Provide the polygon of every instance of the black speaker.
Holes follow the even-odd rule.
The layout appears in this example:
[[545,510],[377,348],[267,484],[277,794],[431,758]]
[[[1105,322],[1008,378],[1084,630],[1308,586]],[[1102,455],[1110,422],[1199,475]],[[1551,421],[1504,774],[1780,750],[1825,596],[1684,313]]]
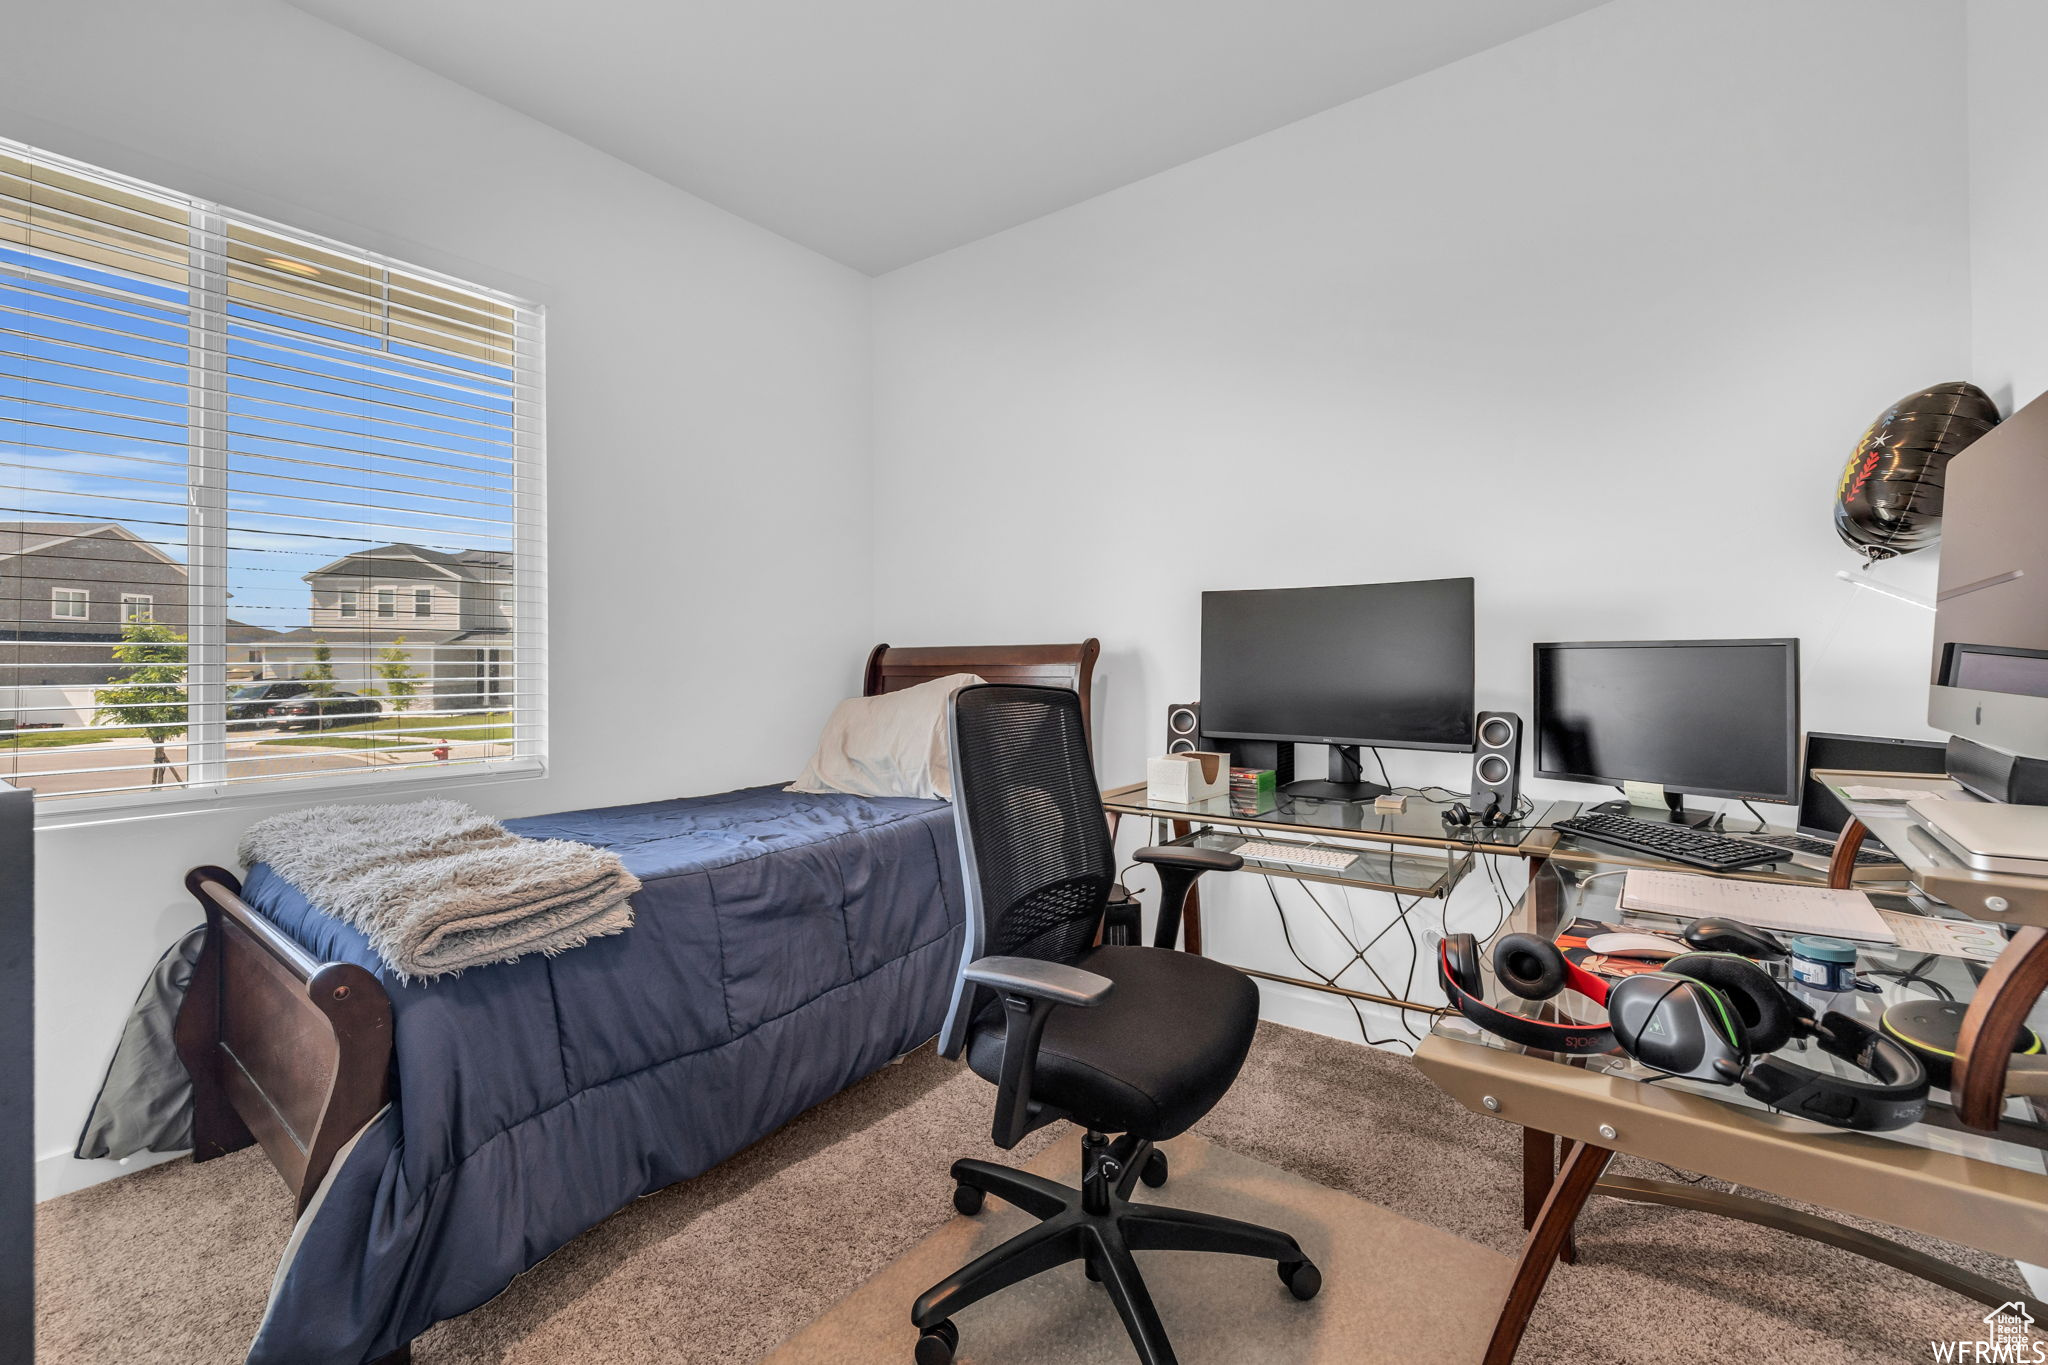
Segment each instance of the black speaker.
[[1200,725],[1201,707],[1199,701],[1169,705],[1167,713],[1165,754],[1173,754],[1194,751],[1230,753],[1233,766],[1275,769],[1279,786],[1284,786],[1294,780],[1294,744],[1285,742],[1211,739],[1202,733]]
[[1520,797],[1519,779],[1522,720],[1516,713],[1482,712],[1477,715],[1475,730],[1476,747],[1474,760],[1470,806],[1477,814],[1495,805],[1505,815],[1512,816]]

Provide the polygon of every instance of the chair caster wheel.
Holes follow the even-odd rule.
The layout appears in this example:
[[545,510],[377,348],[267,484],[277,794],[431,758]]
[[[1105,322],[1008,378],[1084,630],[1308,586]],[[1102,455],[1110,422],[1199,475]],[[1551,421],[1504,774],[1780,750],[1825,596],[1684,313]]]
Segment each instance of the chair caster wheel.
[[1293,1262],[1281,1262],[1276,1267],[1280,1278],[1294,1298],[1301,1301],[1311,1300],[1318,1294],[1322,1283],[1320,1272],[1314,1264],[1307,1260]]
[[952,1365],[959,1338],[958,1330],[950,1320],[942,1320],[933,1326],[924,1330],[915,1348],[914,1365]]
[[983,1191],[960,1183],[955,1189],[953,1196],[953,1205],[960,1214],[971,1217],[978,1214],[983,1208],[985,1196]]
[[1147,1187],[1156,1189],[1164,1185],[1169,1178],[1170,1168],[1167,1156],[1163,1151],[1155,1149],[1150,1153],[1140,1173],[1140,1178]]

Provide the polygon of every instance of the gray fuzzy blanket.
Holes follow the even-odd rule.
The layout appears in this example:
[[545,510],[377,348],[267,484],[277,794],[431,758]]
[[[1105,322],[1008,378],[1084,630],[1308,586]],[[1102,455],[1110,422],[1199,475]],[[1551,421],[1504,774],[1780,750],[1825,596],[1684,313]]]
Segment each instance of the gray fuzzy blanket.
[[404,804],[314,807],[267,818],[248,828],[239,847],[243,864],[267,863],[325,911],[361,930],[384,962],[403,980],[424,979],[539,952],[553,955],[633,925],[628,897],[641,887],[613,852],[570,841],[524,839],[458,801],[429,800]]

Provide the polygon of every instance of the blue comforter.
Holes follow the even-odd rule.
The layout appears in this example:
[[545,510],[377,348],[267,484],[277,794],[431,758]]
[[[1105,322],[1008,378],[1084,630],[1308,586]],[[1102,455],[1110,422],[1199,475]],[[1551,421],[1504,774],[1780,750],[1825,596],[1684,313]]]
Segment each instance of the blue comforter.
[[634,1198],[698,1174],[937,1032],[959,951],[963,907],[950,807],[940,802],[752,790],[510,821],[515,832],[614,848],[642,882],[633,929],[549,959],[538,956],[403,987],[384,969],[359,932],[325,914],[263,864],[250,869],[243,897],[321,959],[353,961],[380,974],[393,1000],[397,1073],[393,1104],[350,1148],[301,1226],[248,1361],[254,1365],[358,1365],[493,1297],[518,1274]]

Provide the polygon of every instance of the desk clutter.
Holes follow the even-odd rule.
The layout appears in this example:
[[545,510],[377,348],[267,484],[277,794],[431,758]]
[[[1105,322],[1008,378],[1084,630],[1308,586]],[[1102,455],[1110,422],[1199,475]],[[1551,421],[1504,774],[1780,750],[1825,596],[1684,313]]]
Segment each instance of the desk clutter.
[[[1697,943],[1743,942],[1799,961],[1799,940],[1787,951],[1762,930],[1726,920],[1705,920],[1689,925],[1679,937],[1689,950],[1659,961],[1615,955],[1602,960],[1625,963],[1612,979],[1569,957],[1561,944],[1531,933],[1508,933],[1495,944],[1491,966],[1502,989],[1522,1000],[1541,1003],[1572,995],[1594,1006],[1591,1019],[1539,1019],[1487,1002],[1478,940],[1471,934],[1450,934],[1439,947],[1440,981],[1453,1008],[1472,1023],[1512,1043],[1572,1057],[1620,1052],[1665,1075],[1735,1088],[1774,1109],[1830,1126],[1860,1131],[1888,1131],[1918,1123],[1925,1111],[1930,1079],[1920,1058],[1896,1038],[1842,1010],[1821,1010],[1783,985],[1755,960],[1736,951],[1694,949]],[[1779,1051],[1800,1038],[1861,1074],[1845,1076],[1796,1062]],[[1582,930],[1575,936],[1582,949],[1599,936]]]
[[[1153,766],[1145,804],[1121,788],[1104,805],[1151,819],[1160,839],[1230,846],[1264,882],[1284,934],[1286,879],[1395,894],[1391,930],[1427,898],[1442,898],[1443,936],[1406,936],[1450,1004],[1414,1049],[1418,1065],[1470,1108],[1523,1126],[1526,1247],[1519,1288],[1503,1312],[1487,1359],[1510,1359],[1519,1324],[1608,1157],[1618,1150],[1752,1183],[1763,1161],[1775,1194],[1810,1199],[1802,1183],[1841,1179],[1832,1207],[1889,1220],[1892,1176],[1877,1151],[1909,1147],[1946,1169],[1949,1191],[1998,1191],[1957,1225],[2002,1216],[2008,1169],[1953,1147],[1957,1132],[2048,1149],[2047,1109],[2023,1120],[2007,1097],[2048,1098],[2048,1054],[2020,1019],[2048,985],[2048,646],[2041,542],[1985,512],[2038,499],[1963,491],[1957,529],[1971,550],[1944,558],[1926,722],[1943,740],[1805,732],[1798,638],[1533,642],[1527,714],[1476,709],[1480,696],[1472,578],[1203,594],[1200,701],[1170,708],[1168,747],[1223,757],[1201,774]],[[1285,939],[1305,975],[1257,977],[1346,997],[1366,1043],[1400,1043],[1373,1036],[1359,1002],[1400,1012],[1430,1009],[1413,976],[1382,982],[1358,937],[1308,893],[1352,959],[1327,971]],[[2048,488],[2048,400],[1993,435],[1950,491],[1967,490],[1981,470],[2012,490]],[[1497,942],[1450,928],[1450,894],[1467,868],[1483,867],[1502,909]],[[1471,754],[1469,778],[1431,786],[1394,767],[1399,751]],[[1530,799],[1523,777],[1618,788],[1622,798],[1580,808]],[[1757,1112],[1757,1106],[1831,1129],[1896,1135],[1886,1144],[1849,1144]],[[1510,908],[1496,858],[1523,858],[1531,886]],[[1620,1197],[1678,1204],[1693,1194],[1632,1179]],[[1942,1281],[1995,1305],[2004,1288],[1944,1268]],[[1322,748],[1323,773],[1295,772],[1297,746]],[[2000,1233],[2004,1250],[2043,1251],[2034,1232]],[[1356,963],[1372,973],[1376,992],[1337,978]],[[1242,768],[1272,775],[1271,787],[1238,780]],[[1559,916],[1561,889],[1588,917]],[[1341,852],[1302,844],[1329,830]],[[1931,901],[1973,921],[1922,914]],[[1797,808],[1776,821],[1751,803]],[[1889,554],[1919,545],[1862,539]],[[2011,1201],[2038,1208],[2048,1189]]]

